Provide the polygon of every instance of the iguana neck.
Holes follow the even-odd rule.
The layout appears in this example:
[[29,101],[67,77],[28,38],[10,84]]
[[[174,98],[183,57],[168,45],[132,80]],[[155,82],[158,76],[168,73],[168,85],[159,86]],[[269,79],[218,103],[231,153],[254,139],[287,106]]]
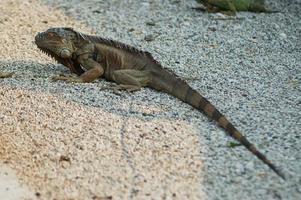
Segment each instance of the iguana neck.
[[73,49],[72,58],[75,59],[80,55],[85,54],[91,52],[91,47],[89,48],[86,47],[91,46],[91,42],[88,41],[82,38],[76,38],[78,39],[74,39],[72,43]]

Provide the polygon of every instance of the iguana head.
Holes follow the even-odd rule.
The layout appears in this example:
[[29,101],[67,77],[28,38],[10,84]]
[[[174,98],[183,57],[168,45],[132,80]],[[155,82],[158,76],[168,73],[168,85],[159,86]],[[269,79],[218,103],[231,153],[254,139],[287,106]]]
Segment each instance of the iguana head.
[[51,28],[47,30],[44,32],[38,33],[35,37],[35,42],[39,49],[41,49],[43,52],[52,57],[58,62],[64,65],[69,68],[73,72],[79,75],[83,73],[84,73],[84,71],[79,64],[76,59],[72,59],[72,55],[76,50],[76,44],[79,40],[80,34],[75,31],[71,28],[67,28],[64,27],[60,28]]
[[58,58],[62,58],[64,59],[71,58],[73,53],[74,53],[75,49],[74,41],[76,41],[77,35],[77,34],[73,29],[69,28],[50,28],[44,32],[38,33],[35,37],[35,42],[36,44],[41,50],[58,60]]

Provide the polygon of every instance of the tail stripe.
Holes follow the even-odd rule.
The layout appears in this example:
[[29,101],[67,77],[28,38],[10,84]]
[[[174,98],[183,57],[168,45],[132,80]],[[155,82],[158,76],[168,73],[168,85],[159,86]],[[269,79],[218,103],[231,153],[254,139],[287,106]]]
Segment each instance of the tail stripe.
[[223,116],[219,118],[218,121],[219,125],[224,128],[226,129],[227,126],[229,122],[225,117],[226,116]]
[[172,92],[177,98],[181,99],[185,99],[187,96],[188,92],[190,92],[191,88],[190,89],[189,85],[185,84],[185,82],[180,79],[176,79],[173,83],[171,94]]
[[215,108],[211,103],[209,103],[205,106],[204,110],[207,114],[208,116],[212,117],[213,114],[216,109]]
[[240,142],[249,150],[253,153],[256,154],[257,151],[258,153],[258,151],[253,144],[249,142],[246,138],[247,137],[242,136],[240,139]]
[[231,124],[233,123],[228,123],[227,127],[226,125],[226,130],[229,135],[232,136],[236,130],[236,128]]
[[199,103],[199,107],[201,110],[205,110],[204,109],[207,104],[211,104],[210,103],[206,98],[202,97],[201,96]]
[[190,86],[187,91],[185,96],[185,100],[183,101],[188,102],[191,98],[192,96],[196,94],[195,90],[193,90]]
[[216,109],[215,109],[212,114],[212,119],[216,120],[218,122],[221,117],[223,117],[223,115]]

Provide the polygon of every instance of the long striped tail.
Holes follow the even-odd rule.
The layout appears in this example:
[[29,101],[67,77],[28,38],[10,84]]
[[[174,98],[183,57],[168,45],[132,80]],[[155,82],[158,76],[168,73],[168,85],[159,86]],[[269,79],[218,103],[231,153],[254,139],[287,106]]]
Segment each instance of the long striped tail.
[[257,157],[264,163],[270,167],[276,174],[285,180],[284,174],[269,160],[251,143],[247,139],[246,137],[241,134],[225,116],[218,111],[214,105],[213,105],[205,98],[198,92],[189,86],[186,82],[179,78],[171,72],[163,70],[163,72],[156,72],[156,70],[149,87],[162,91],[166,92],[176,97],[192,106],[200,111],[204,112],[204,113],[217,122],[220,126],[224,128],[227,133],[232,137],[238,141]]

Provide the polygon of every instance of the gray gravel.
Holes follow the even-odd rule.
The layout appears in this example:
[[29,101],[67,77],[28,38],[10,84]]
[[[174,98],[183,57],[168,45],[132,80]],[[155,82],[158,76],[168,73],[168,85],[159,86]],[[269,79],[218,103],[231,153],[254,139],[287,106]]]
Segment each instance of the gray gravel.
[[[281,167],[288,178],[287,182],[283,181],[251,154],[241,147],[230,148],[229,143],[233,141],[220,129],[204,115],[172,97],[149,89],[130,94],[122,92],[118,95],[108,91],[99,91],[98,86],[110,84],[101,80],[93,84],[81,84],[49,83],[49,77],[59,73],[69,73],[59,65],[50,65],[43,71],[38,70],[29,62],[12,63],[0,62],[0,70],[17,71],[19,78],[2,80],[1,83],[14,87],[22,87],[36,91],[45,91],[57,94],[68,100],[89,106],[105,108],[108,112],[127,117],[134,117],[148,121],[156,119],[183,120],[196,128],[201,146],[199,150],[203,163],[202,188],[208,199],[299,199],[301,195],[301,143],[300,139],[301,125],[301,90],[300,86],[301,76],[301,0],[267,2],[273,10],[281,10],[281,13],[268,14],[238,13],[239,20],[217,20],[213,18],[225,16],[218,14],[209,14],[190,9],[199,5],[193,0],[180,1],[174,0],[139,1],[135,0],[94,0],[86,1],[72,0],[68,1],[62,0],[49,1],[44,0],[45,4],[62,10],[65,14],[85,23],[99,35],[121,41],[151,52],[157,60],[186,80],[212,102],[254,143],[277,165]],[[132,106],[164,107],[165,112],[146,113],[135,111]],[[128,162],[134,173],[136,167],[132,162]],[[22,75],[26,75],[26,80],[22,79]],[[150,37],[151,41],[144,40]]]

